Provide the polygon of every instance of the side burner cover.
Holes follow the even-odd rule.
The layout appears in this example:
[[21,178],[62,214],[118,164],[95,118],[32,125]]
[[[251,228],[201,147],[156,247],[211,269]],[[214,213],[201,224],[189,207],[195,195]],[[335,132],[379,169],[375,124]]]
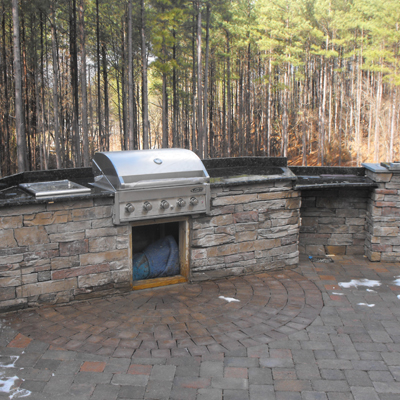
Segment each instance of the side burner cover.
[[35,196],[37,198],[44,198],[61,196],[83,194],[90,193],[91,189],[71,181],[67,180],[60,180],[58,181],[47,181],[43,182],[23,183],[19,184],[19,186]]

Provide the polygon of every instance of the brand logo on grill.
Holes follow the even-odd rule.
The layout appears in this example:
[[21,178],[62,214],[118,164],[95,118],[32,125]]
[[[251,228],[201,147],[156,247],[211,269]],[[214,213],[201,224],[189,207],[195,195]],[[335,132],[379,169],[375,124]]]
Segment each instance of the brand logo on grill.
[[159,158],[155,158],[153,161],[157,164],[160,165],[158,164],[162,164],[163,161],[160,159]]
[[202,187],[198,187],[194,188],[190,191],[193,193],[197,193],[202,192],[204,188]]

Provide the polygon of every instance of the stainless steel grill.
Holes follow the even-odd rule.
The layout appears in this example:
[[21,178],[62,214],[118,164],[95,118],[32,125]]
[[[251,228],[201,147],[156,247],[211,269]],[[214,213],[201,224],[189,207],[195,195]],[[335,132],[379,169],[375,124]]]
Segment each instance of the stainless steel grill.
[[112,152],[100,152],[95,154],[93,161],[93,168],[95,179],[93,186],[106,190],[114,192],[114,216],[113,220],[115,224],[138,220],[208,212],[210,208],[210,191],[209,176],[202,162],[196,154],[189,150],[183,149],[159,149],[157,150],[139,150]]

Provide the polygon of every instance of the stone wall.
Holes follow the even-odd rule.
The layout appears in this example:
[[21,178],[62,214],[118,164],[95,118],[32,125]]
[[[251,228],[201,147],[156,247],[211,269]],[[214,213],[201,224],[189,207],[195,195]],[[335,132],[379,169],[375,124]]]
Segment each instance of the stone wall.
[[224,276],[244,274],[296,265],[299,259],[298,242],[300,207],[301,200],[298,191],[293,190],[291,181],[280,181],[268,183],[220,188],[212,188],[211,193],[212,200],[210,216],[193,217],[191,231],[191,279],[195,281],[209,279]]
[[[23,205],[0,208],[0,308],[8,310],[45,303],[61,303],[130,290],[131,278],[131,225],[115,226],[112,221],[113,198],[92,199],[41,204]],[[300,213],[300,203],[299,192],[293,190],[291,181],[266,183],[211,189],[212,204],[210,216],[193,216],[190,223],[191,241],[189,250],[190,256],[190,279],[194,280],[249,273],[294,265],[298,264],[298,228]]]
[[367,207],[367,203],[370,193],[369,189],[335,189],[303,190],[301,193],[302,198],[301,215],[301,223],[299,239],[299,247],[300,253],[308,255],[345,254],[364,254],[364,247],[366,235],[365,226],[365,220]]
[[0,308],[8,309],[33,305],[45,302],[53,303],[66,302],[84,297],[97,296],[129,289],[130,283],[129,236],[131,227],[125,226],[115,227],[112,222],[112,198],[94,199],[10,207],[0,208],[0,295]]
[[377,171],[381,170],[381,172],[372,172],[367,169],[367,176],[379,184],[379,187],[374,189],[368,202],[367,217],[366,216],[367,228],[366,251],[367,256],[371,261],[394,262],[400,262],[400,172],[391,173],[377,167]]

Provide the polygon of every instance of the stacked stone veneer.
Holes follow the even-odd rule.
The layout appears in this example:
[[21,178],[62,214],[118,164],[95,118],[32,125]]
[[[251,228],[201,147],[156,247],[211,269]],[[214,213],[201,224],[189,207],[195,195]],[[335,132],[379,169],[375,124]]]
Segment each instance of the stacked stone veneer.
[[130,226],[114,226],[112,222],[112,210],[113,198],[94,199],[10,207],[0,208],[0,308],[22,307],[43,302],[57,303],[129,289],[130,281],[129,238]]
[[366,236],[365,221],[367,210],[367,205],[370,194],[370,189],[344,189],[302,190],[301,223],[299,241],[299,247],[300,253],[313,256],[317,255],[336,254],[334,255],[364,254],[364,248]]
[[372,261],[393,262],[400,262],[400,172],[391,173],[383,168],[381,172],[372,172],[367,169],[367,176],[379,184],[379,187],[374,189],[368,202],[367,215],[366,221],[367,225],[366,252],[367,257]]
[[301,201],[298,191],[293,190],[291,181],[278,181],[269,183],[211,189],[211,215],[196,217],[192,220],[191,239],[191,277],[192,281],[210,279],[223,276],[244,274],[296,265],[299,259],[298,244],[300,205]]

